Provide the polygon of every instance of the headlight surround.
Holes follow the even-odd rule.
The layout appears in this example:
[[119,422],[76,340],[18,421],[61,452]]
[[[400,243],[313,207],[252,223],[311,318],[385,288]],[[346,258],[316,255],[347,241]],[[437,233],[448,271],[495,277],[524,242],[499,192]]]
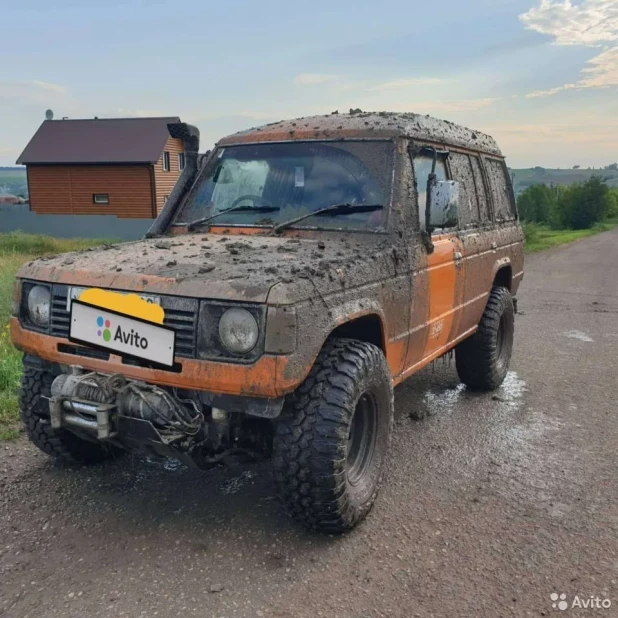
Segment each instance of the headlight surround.
[[21,298],[20,321],[24,327],[34,330],[46,332],[49,330],[51,307],[51,286],[36,282],[22,281]]
[[256,361],[264,352],[266,309],[264,305],[256,303],[235,303],[213,300],[200,301],[200,307],[197,342],[197,357],[206,360],[229,361],[239,363],[251,363]]
[[226,310],[220,318],[218,327],[219,337],[226,349],[235,354],[247,354],[254,348],[257,343],[259,336],[259,327],[255,318],[248,310],[240,307],[234,307]]

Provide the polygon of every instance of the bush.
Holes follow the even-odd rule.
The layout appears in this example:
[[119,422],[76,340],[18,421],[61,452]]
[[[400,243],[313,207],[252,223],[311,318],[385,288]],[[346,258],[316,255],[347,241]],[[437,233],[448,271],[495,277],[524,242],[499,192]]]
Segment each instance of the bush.
[[599,177],[594,176],[584,183],[576,183],[562,191],[559,197],[557,213],[561,227],[572,229],[589,229],[596,223],[606,218],[614,205],[614,198],[607,184]]
[[577,183],[567,186],[549,187],[545,185],[534,185],[527,188],[518,198],[518,210],[521,220],[550,226],[555,229],[589,229],[606,218],[618,217],[618,189],[610,189],[603,178],[594,176],[584,183]]
[[609,204],[608,211],[606,215],[608,219],[618,219],[618,188],[611,188],[609,194]]
[[528,245],[538,243],[540,239],[540,234],[539,225],[533,222],[527,221],[522,221],[522,228],[524,232],[525,238],[525,243]]
[[557,191],[543,184],[529,186],[519,197],[517,205],[520,217],[526,221],[544,224],[549,224],[553,222],[557,206]]

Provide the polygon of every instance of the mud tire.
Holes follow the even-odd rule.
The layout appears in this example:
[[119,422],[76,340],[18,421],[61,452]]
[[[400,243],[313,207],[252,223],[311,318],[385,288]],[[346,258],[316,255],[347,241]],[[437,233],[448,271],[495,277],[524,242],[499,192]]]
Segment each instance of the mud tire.
[[493,286],[488,302],[475,334],[465,340],[456,347],[456,367],[460,379],[465,385],[474,390],[491,391],[500,386],[504,380],[508,371],[512,351],[514,334],[514,304],[510,292],[506,287]]
[[45,397],[51,397],[51,385],[55,377],[52,373],[31,367],[24,366],[19,393],[19,402],[20,414],[28,436],[35,446],[48,455],[64,461],[85,465],[89,465],[99,463],[114,456],[115,450],[106,445],[81,439],[76,435],[64,429],[53,429],[50,424],[49,403]]
[[286,511],[308,529],[334,533],[340,533],[351,529],[364,519],[373,505],[383,478],[393,421],[393,391],[390,372],[383,354],[375,345],[351,339],[334,339],[324,346],[306,380],[287,400],[276,428],[273,447],[273,466],[276,485]]

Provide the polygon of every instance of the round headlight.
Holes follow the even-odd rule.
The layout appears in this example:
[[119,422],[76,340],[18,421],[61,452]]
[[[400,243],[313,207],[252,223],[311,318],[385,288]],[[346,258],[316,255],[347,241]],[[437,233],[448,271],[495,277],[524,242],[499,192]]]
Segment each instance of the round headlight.
[[259,331],[257,322],[251,313],[245,309],[241,308],[230,308],[225,311],[221,317],[219,323],[219,337],[224,346],[230,351],[234,353],[246,353],[252,350],[257,343]]
[[34,324],[40,327],[47,327],[49,323],[50,311],[50,292],[47,287],[36,285],[29,292],[27,300],[28,311],[29,317]]

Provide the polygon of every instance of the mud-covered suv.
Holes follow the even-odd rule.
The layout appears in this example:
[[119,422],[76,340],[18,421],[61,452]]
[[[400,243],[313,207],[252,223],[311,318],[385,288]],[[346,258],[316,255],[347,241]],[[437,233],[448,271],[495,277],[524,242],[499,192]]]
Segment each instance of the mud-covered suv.
[[86,464],[101,461],[124,450],[141,450],[206,466],[241,458],[271,458],[276,483],[287,510],[307,527],[335,531],[350,529],[368,514],[383,476],[393,421],[393,386],[454,348],[459,378],[471,389],[494,389],[503,381],[509,364],[514,334],[514,296],[523,277],[522,236],[505,161],[493,138],[425,115],[356,113],[299,119],[272,124],[227,137],[198,165],[199,132],[188,124],[169,127],[185,141],[186,169],[145,239],[36,261],[21,268],[16,282],[11,325],[12,340],[25,353],[20,406],[30,440],[49,455]]

